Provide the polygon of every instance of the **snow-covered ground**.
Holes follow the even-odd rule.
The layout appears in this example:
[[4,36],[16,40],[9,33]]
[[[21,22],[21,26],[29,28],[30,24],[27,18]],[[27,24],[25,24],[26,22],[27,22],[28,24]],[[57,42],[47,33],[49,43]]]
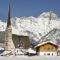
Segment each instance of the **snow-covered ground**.
[[60,60],[60,57],[58,56],[49,56],[51,57],[47,56],[37,56],[29,57],[25,56],[24,58],[24,56],[20,57],[22,56],[18,57],[17,56],[15,57],[0,57],[0,60]]

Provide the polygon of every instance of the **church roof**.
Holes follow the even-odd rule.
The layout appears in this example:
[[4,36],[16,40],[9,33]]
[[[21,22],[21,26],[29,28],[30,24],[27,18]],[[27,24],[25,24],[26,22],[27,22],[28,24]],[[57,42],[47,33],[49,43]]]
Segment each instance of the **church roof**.
[[10,1],[9,3],[8,14],[7,25],[8,28],[11,24],[10,15]]

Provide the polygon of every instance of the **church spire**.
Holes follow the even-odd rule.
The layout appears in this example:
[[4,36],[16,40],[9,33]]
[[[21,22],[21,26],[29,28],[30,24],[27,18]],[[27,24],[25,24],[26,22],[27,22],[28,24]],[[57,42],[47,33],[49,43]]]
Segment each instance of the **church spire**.
[[12,51],[13,48],[15,48],[14,43],[12,39],[12,30],[10,17],[10,2],[9,0],[9,5],[8,16],[7,23],[7,27],[5,33],[5,43],[4,41],[5,45],[4,44],[5,51]]
[[10,0],[9,2],[8,13],[7,25],[8,28],[11,24],[10,15]]

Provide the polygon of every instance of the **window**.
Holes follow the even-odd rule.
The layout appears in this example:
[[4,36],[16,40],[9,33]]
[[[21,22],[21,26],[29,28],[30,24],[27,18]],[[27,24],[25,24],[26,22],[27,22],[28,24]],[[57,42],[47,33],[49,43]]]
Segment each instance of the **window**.
[[44,55],[46,55],[45,52]]
[[47,55],[50,55],[50,53],[47,53]]
[[52,54],[53,56],[53,53]]

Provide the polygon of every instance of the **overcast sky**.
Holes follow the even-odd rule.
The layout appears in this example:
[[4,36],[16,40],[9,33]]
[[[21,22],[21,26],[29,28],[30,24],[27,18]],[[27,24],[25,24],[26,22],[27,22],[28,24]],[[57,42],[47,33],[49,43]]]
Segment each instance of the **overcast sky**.
[[[52,10],[60,16],[60,0],[12,0],[10,1],[11,5],[11,16],[18,16],[16,17],[25,16],[37,16],[41,14],[41,13],[45,11],[49,11]],[[8,7],[8,0],[0,0],[0,19],[5,20],[7,19]]]

